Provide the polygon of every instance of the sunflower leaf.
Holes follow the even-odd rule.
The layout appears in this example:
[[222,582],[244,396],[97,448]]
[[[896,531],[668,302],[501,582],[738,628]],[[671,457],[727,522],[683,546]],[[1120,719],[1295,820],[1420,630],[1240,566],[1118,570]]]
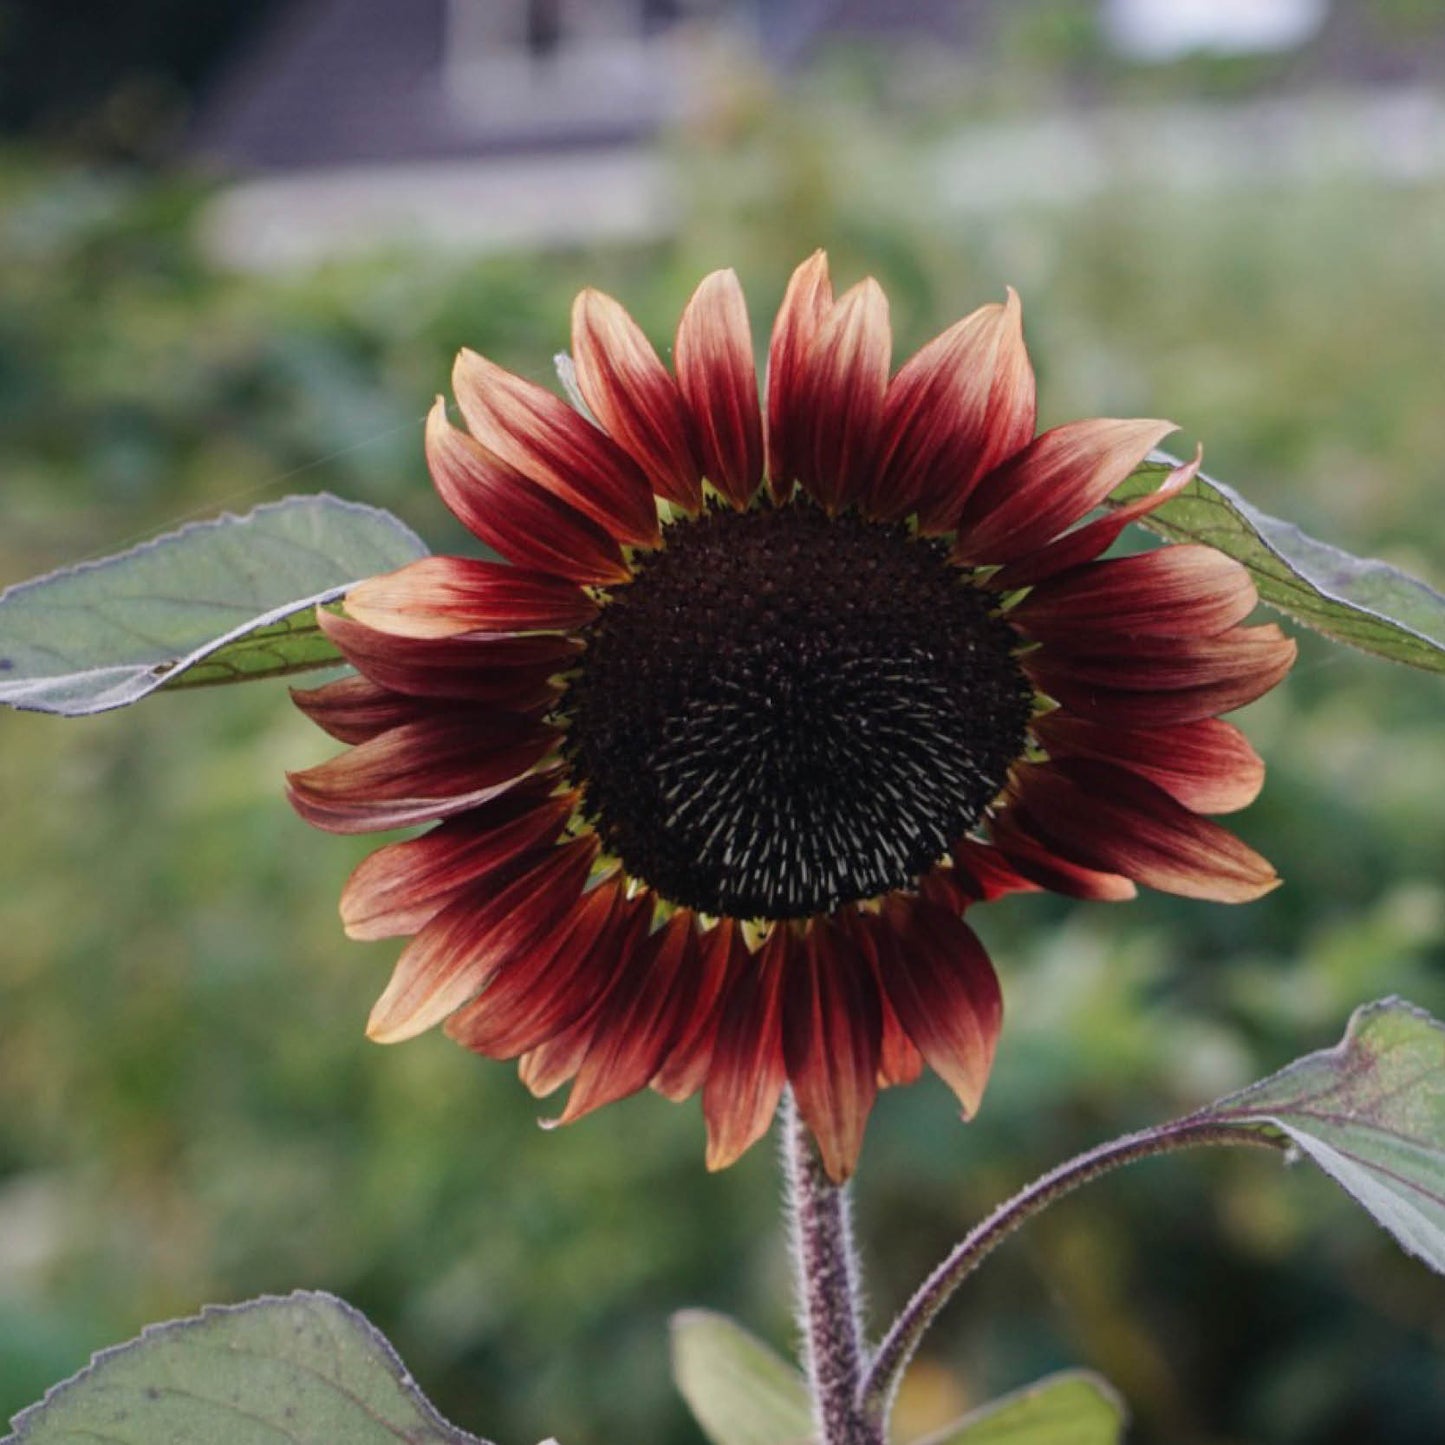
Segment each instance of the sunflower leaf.
[[0,704],[75,717],[128,705],[158,689],[274,677],[337,663],[339,655],[314,622],[314,607],[336,599],[357,581],[427,555],[427,548],[411,530],[386,511],[324,495],[289,497],[240,517],[229,515],[184,527],[121,554],[57,571],[0,592]]
[[[1263,602],[1329,637],[1393,661],[1432,671],[1445,671],[1445,595],[1383,561],[1359,558],[1307,535],[1292,524],[1259,511],[1228,486],[1201,473],[1138,524],[1171,541],[1202,542],[1233,557],[1248,567]],[[1158,451],[1109,498],[1121,505],[1156,489],[1178,462]]]
[[362,1315],[338,1299],[322,1293],[296,1292],[287,1297],[265,1297],[235,1306],[206,1308],[199,1316],[150,1326],[137,1339],[95,1355],[90,1365],[13,1419],[14,1431],[0,1445],[188,1445],[201,1440],[211,1445],[337,1445],[486,1445],[443,1420],[418,1389],[387,1341]]
[[989,1403],[917,1444],[922,1445],[1116,1445],[1123,1440],[1128,1417],[1126,1408],[1114,1389],[1102,1377],[1087,1371],[1062,1371]]
[[1340,1185],[1410,1254],[1445,1274],[1445,1025],[1400,999],[1389,999],[1356,1009],[1340,1044],[1301,1058],[1270,1077],[1207,1107],[1182,1123],[1281,1135]]
[[763,1343],[729,1317],[704,1310],[687,1310],[672,1316],[672,1356],[674,1380],[706,1437],[715,1445],[801,1445],[812,1438],[813,1424],[806,1384],[800,1374]]

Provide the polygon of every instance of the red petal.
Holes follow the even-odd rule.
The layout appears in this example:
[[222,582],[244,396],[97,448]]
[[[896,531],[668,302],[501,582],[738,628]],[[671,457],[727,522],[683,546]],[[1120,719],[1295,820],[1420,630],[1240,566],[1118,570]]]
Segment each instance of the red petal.
[[1134,729],[1104,726],[1058,711],[1035,720],[1032,731],[1052,756],[1077,755],[1112,762],[1148,779],[1194,813],[1229,813],[1248,805],[1258,795],[1264,779],[1264,763],[1236,726],[1213,717],[1173,727]]
[[692,1023],[700,985],[699,954],[692,913],[680,909],[624,964],[598,1013],[592,1038],[559,1123],[568,1123],[597,1108],[644,1088],[673,1051],[680,1034]]
[[510,958],[522,951],[560,916],[575,908],[598,847],[596,838],[591,836],[543,851],[520,873],[511,872],[479,881],[433,918],[403,951],[391,979],[370,1015],[367,1034],[377,1042],[390,1043],[413,1037],[441,1021],[477,994],[490,976]]
[[[1008,304],[981,307],[927,344],[900,369],[888,388],[879,468],[867,505],[871,513],[893,521],[919,510],[926,530],[949,524],[978,480],[999,461],[1025,445],[1034,433],[1033,378],[1020,333],[1018,297],[1010,290]],[[1018,435],[1020,422],[1028,429]]]
[[[1054,643],[1021,659],[1024,667],[1053,695],[1053,683],[1061,681],[1084,687],[1135,690],[1141,693],[1195,692],[1225,685],[1245,688],[1244,702],[1262,694],[1284,677],[1294,659],[1297,647],[1274,623],[1253,627],[1237,627],[1210,637],[1119,637],[1111,648],[1101,643],[1097,650]],[[1150,725],[1149,719],[1139,718],[1141,725]]]
[[548,633],[457,638],[406,638],[373,629],[348,617],[320,611],[317,616],[322,629],[352,665],[376,683],[408,695],[500,703],[520,713],[556,694],[546,680],[566,670],[583,648],[579,640],[562,634]]
[[1002,1000],[996,976],[984,949],[970,928],[951,912],[927,902],[895,895],[884,903],[882,915],[874,928],[880,979],[901,1024],[930,1067],[943,1078],[959,1100],[966,1118],[977,1111],[989,1076],[1002,1020]]
[[453,389],[470,431],[487,450],[601,527],[608,535],[625,544],[647,547],[655,545],[660,532],[652,490],[634,462],[611,438],[553,393],[500,367],[468,349],[460,351],[453,372]]
[[674,353],[679,385],[692,418],[704,475],[733,506],[744,508],[760,485],[762,466],[761,420],[754,357],[744,296],[734,271],[714,272],[701,283],[681,315]]
[[625,911],[621,881],[614,876],[584,893],[575,908],[560,914],[547,934],[500,967],[481,995],[449,1018],[444,1031],[470,1050],[496,1058],[511,1058],[533,1049],[585,1016],[616,972],[620,928],[632,914]]
[[613,537],[495,456],[447,421],[444,399],[438,398],[429,416],[426,431],[426,454],[433,481],[444,503],[470,531],[516,565],[551,573],[580,584],[624,583],[632,576]]
[[365,859],[353,872],[342,892],[340,910],[346,933],[355,939],[375,939],[413,934],[473,883],[554,842],[575,806],[576,793],[550,794],[555,778],[545,775],[520,784],[503,795],[416,838],[385,846]]
[[789,968],[784,988],[783,1049],[786,1069],[801,1114],[816,1139],[826,1174],[837,1185],[853,1173],[862,1142],[864,1129],[877,1092],[881,1053],[882,1016],[875,977],[863,954],[845,932],[819,920],[812,925]]
[[797,454],[794,458],[798,479],[811,496],[831,513],[844,509],[859,498],[873,475],[890,364],[891,340],[887,299],[878,284],[870,278],[846,292],[814,336],[795,387]]
[[1008,563],[1042,546],[1101,503],[1175,426],[1167,421],[1094,419],[1062,425],[1044,433],[980,481],[958,515],[955,557],[960,561],[979,564]]
[[579,390],[598,421],[640,466],[656,493],[694,513],[701,505],[700,471],[689,435],[689,418],[677,385],[639,327],[617,301],[590,288],[577,296],[572,313],[572,343]]
[[1057,855],[1021,829],[1011,807],[999,811],[990,821],[989,828],[996,850],[1013,869],[1039,887],[1063,896],[1101,902],[1128,901],[1137,895],[1136,886],[1130,879],[1111,872],[1098,871]]
[[989,902],[1015,892],[1033,892],[1047,886],[1022,875],[996,847],[966,837],[955,844],[952,853],[956,886],[975,902]]
[[999,591],[1007,591],[1037,583],[1043,579],[1098,557],[1114,543],[1129,524],[1137,521],[1171,498],[1194,478],[1202,461],[1202,446],[1198,446],[1194,459],[1172,470],[1156,491],[1111,511],[1106,515],[1066,533],[1047,545],[1001,568],[986,579],[986,585]]
[[800,474],[798,459],[802,454],[801,435],[808,419],[800,406],[800,388],[809,347],[834,305],[825,252],[818,250],[794,271],[775,320],[769,351],[766,382],[767,420],[766,431],[768,479],[774,499],[781,501],[791,495],[793,485]]
[[345,596],[346,612],[358,622],[392,635],[424,639],[445,638],[474,633],[503,633],[576,629],[597,616],[597,606],[579,586],[553,574],[470,558],[431,556],[360,583]]
[[951,866],[937,864],[920,878],[916,889],[922,897],[961,916],[974,902],[979,901],[977,893],[971,888],[971,880]]
[[725,918],[698,938],[699,985],[690,1021],[670,1047],[652,1083],[657,1092],[676,1102],[686,1098],[703,1086],[711,1060],[721,1012],[720,1002],[729,986],[743,968],[751,965],[751,958],[733,921]]
[[291,697],[298,708],[332,737],[347,744],[366,742],[389,730],[431,715],[433,708],[430,703],[396,693],[362,677],[348,676],[313,689],[291,689]]
[[788,969],[796,963],[792,956],[794,945],[787,924],[776,924],[762,948],[736,978],[723,1001],[719,1029],[703,1093],[703,1109],[708,1132],[707,1167],[712,1171],[727,1167],[768,1130],[778,1106],[786,1077],[781,1038],[783,985]]
[[1207,546],[1177,545],[1139,554],[1087,563],[1040,584],[1009,613],[1009,620],[1032,636],[1086,648],[1108,648],[1112,641],[1127,646],[1129,637],[1213,637],[1239,624],[1253,609],[1258,598],[1251,577],[1242,564]]
[[1093,760],[1068,758],[1018,768],[1019,822],[1054,848],[1089,867],[1119,873],[1156,889],[1188,897],[1236,903],[1252,900],[1275,888],[1280,881],[1267,861],[1219,825],[1193,814],[1159,788],[1128,770]]
[[430,717],[392,729],[317,767],[288,774],[288,795],[295,810],[311,824],[331,832],[356,833],[406,827],[467,811],[513,787],[556,744],[558,733],[532,719],[505,713],[435,707]]
[[879,961],[884,952],[876,935],[880,928],[887,928],[871,913],[851,908],[840,914],[841,922],[856,943],[872,972],[879,1008],[881,1026],[878,1071],[879,1087],[904,1086],[915,1082],[922,1072],[925,1061],[902,1026],[882,984]]
[[534,1095],[541,1097],[550,1094],[578,1072],[596,1035],[599,1011],[605,1002],[624,960],[645,948],[653,914],[652,898],[644,895],[624,903],[607,939],[607,979],[605,987],[588,1010],[565,1027],[523,1055],[519,1061],[519,1078]]

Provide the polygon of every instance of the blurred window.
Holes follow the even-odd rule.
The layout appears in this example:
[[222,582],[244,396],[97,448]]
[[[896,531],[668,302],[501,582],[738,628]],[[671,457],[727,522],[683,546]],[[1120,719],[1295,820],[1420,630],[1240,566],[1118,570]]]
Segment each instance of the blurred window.
[[1289,50],[1305,44],[1321,29],[1327,14],[1328,0],[1106,0],[1105,23],[1112,44],[1122,53],[1138,60],[1163,62],[1197,52],[1232,54]]

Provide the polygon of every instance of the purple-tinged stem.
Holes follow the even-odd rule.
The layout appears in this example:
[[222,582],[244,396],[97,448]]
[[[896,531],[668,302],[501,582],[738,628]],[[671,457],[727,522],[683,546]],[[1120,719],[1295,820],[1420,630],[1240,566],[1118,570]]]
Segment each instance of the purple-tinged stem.
[[877,1350],[861,1384],[859,1399],[861,1417],[872,1425],[877,1434],[858,1438],[881,1440],[899,1382],[925,1332],[965,1278],[1010,1234],[1057,1199],[1108,1171],[1136,1160],[1197,1146],[1216,1144],[1249,1144],[1277,1148],[1285,1147],[1280,1139],[1206,1121],[1187,1120],[1131,1134],[1092,1149],[1046,1173],[1003,1204],[969,1233],[926,1279],[901,1312]]
[[783,1106],[781,1132],[790,1219],[790,1240],[795,1267],[797,1306],[819,1445],[885,1445],[883,1422],[866,1418],[860,1408],[860,1389],[866,1364],[858,1275],[846,1186],[834,1186],[827,1178],[808,1131],[789,1092]]

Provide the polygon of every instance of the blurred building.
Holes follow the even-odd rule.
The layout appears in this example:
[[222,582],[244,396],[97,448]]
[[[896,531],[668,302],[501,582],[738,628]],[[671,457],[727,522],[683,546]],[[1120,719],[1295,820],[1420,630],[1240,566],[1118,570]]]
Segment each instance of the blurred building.
[[[197,114],[191,153],[235,180],[214,205],[208,233],[220,258],[250,268],[304,263],[351,249],[417,242],[488,248],[654,239],[674,223],[670,175],[656,140],[706,116],[744,76],[786,80],[837,41],[852,41],[896,58],[899,68],[986,61],[999,34],[1045,12],[1005,0],[486,0],[280,0],[270,22],[228,66]],[[1442,57],[1441,44],[1413,44],[1403,63],[1356,8],[1327,0],[1078,0],[1072,14],[1092,47],[1064,59],[1058,112],[975,127],[940,144],[932,178],[940,203],[993,204],[1093,191],[1117,183],[1187,175],[1212,186],[1222,176],[1308,169],[1338,156],[1348,165],[1434,170],[1445,164],[1445,114],[1435,91],[1419,84]],[[1102,62],[1148,67],[1190,56],[1244,57],[1286,53],[1305,84],[1264,102],[1189,106],[1187,90],[1174,111],[1140,121],[1135,112],[1079,109]],[[1389,84],[1389,89],[1323,107],[1298,100],[1302,89]]]
[[609,238],[643,239],[665,233],[671,223],[667,182],[652,142],[666,128],[699,117],[738,67],[785,73],[803,63],[832,37],[852,35],[866,42],[912,37],[966,48],[991,0],[927,0],[903,7],[889,0],[291,0],[226,72],[200,110],[193,134],[193,155],[239,180],[219,201],[209,229],[222,257],[244,265],[285,265],[356,246],[424,239],[461,245],[554,244]]

